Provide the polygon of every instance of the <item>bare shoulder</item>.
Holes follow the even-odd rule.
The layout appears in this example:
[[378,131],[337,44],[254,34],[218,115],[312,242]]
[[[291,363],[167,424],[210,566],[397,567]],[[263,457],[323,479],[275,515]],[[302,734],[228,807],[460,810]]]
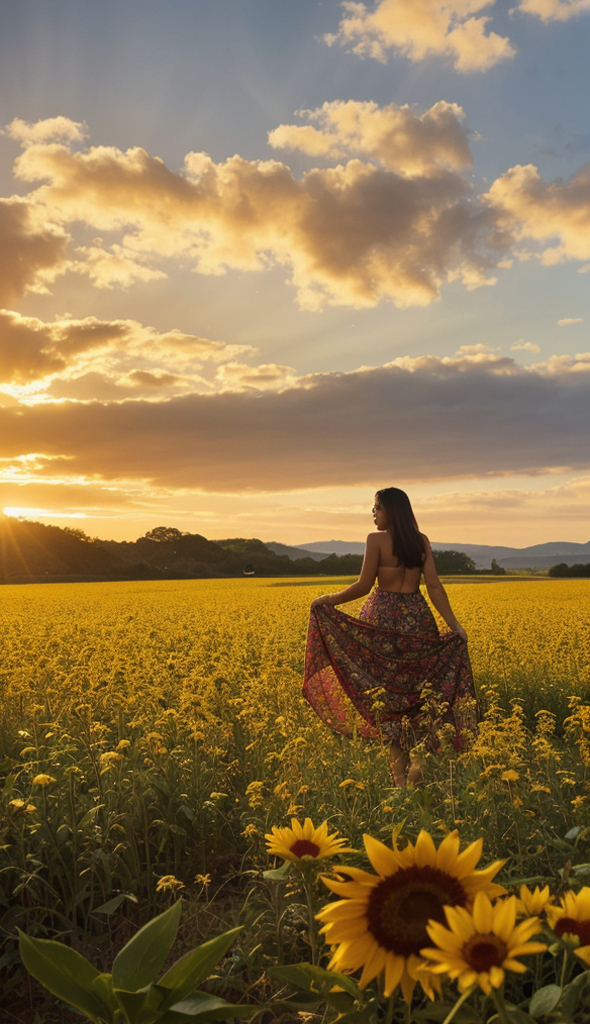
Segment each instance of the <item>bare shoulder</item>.
[[420,536],[421,536],[424,543],[424,545],[426,553],[429,553],[431,550],[431,546],[428,537],[424,534],[421,533]]
[[386,535],[384,531],[373,531],[367,535],[366,544],[367,548],[371,547],[375,547],[379,546],[382,538]]

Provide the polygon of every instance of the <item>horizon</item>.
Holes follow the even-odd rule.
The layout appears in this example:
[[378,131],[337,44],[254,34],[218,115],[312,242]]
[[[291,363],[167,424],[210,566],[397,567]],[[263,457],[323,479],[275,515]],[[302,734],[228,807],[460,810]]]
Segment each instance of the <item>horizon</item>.
[[[363,540],[332,538],[325,540],[289,543],[275,540],[264,540],[258,536],[231,535],[215,537],[206,535],[197,530],[189,531],[180,531],[187,534],[195,533],[213,542],[236,539],[253,540],[260,540],[264,545],[277,544],[282,544],[287,547],[298,548],[304,550],[312,544],[364,544]],[[508,547],[517,551],[521,549],[513,545],[495,543],[457,540],[453,541],[431,540],[431,544],[445,547],[452,549],[453,544],[464,546],[470,545],[494,548]],[[53,522],[46,522],[42,519],[29,519],[19,515],[7,514],[4,509],[0,515],[0,524],[3,519],[15,519],[19,522],[58,526]],[[143,534],[133,537],[116,538],[101,536],[91,537],[101,542],[124,541],[133,542],[144,538],[146,534],[156,527],[152,526]],[[522,549],[549,544],[574,544],[582,546],[590,545],[590,540],[584,541],[554,540],[522,546]],[[66,524],[66,527],[60,526],[58,528],[80,529],[86,536],[90,537],[83,528]],[[171,528],[170,524],[159,522],[156,526]]]
[[590,145],[586,109],[590,0],[518,0],[510,11],[496,3],[437,0],[399,16],[401,0],[366,0],[352,8],[335,0],[303,5],[231,0],[132,0],[82,6],[75,0],[27,0],[6,7],[0,58],[0,509],[122,540],[135,538],[163,522],[216,539],[262,533],[294,547],[296,535],[325,542],[336,534],[366,539],[375,490],[393,483],[408,491],[421,529],[429,536],[462,536],[462,543],[522,547],[590,534],[590,300],[587,275],[590,271]]

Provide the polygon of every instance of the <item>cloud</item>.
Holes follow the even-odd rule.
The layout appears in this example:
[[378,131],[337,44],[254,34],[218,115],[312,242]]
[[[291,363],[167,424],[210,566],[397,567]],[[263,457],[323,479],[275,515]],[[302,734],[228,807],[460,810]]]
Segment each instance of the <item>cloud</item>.
[[401,53],[412,61],[417,62],[431,56],[451,57],[458,72],[486,71],[501,61],[514,56],[515,50],[509,40],[493,32],[485,33],[490,18],[486,16],[474,17],[478,12],[493,5],[494,0],[419,0],[376,0],[371,9],[367,3],[347,2],[341,4],[345,12],[336,34],[329,34],[324,38],[329,45],[337,43],[351,49],[359,56],[367,56],[385,62],[391,52]]
[[237,357],[256,353],[252,346],[227,344],[174,330],[163,333],[132,320],[103,321],[91,316],[81,319],[61,318],[48,322],[7,310],[0,310],[0,386],[13,385],[27,389],[32,384],[34,394],[41,395],[47,386],[52,397],[93,398],[92,383],[99,389],[96,398],[111,399],[123,397],[122,388],[143,388],[152,393],[167,386],[177,388],[182,383],[186,390],[209,390],[211,385],[196,375],[204,364],[232,363]]
[[583,323],[585,318],[571,318],[567,317],[557,321],[557,325],[562,327],[565,326],[569,326],[575,324]]
[[238,362],[230,362],[221,366],[216,375],[216,380],[234,391],[243,388],[253,388],[258,390],[275,389],[281,389],[297,380],[298,376],[297,371],[291,367],[274,364],[261,364],[254,367]]
[[[188,153],[182,175],[173,172],[139,147],[123,152],[111,146],[74,151],[63,143],[30,142],[16,162],[16,175],[24,182],[43,182],[28,195],[27,202],[59,233],[79,223],[101,232],[119,232],[119,239],[106,243],[97,236],[91,245],[81,245],[72,253],[68,268],[87,275],[101,288],[162,276],[164,259],[177,259],[203,274],[224,274],[228,268],[258,272],[276,263],[287,268],[302,307],[316,310],[326,304],[364,307],[389,299],[399,306],[425,305],[437,299],[443,282],[459,279],[469,288],[494,281],[487,274],[503,254],[505,238],[496,230],[494,209],[479,202],[468,179],[452,168],[471,161],[459,106],[439,103],[421,116],[402,108],[370,106],[366,129],[361,130],[362,113],[357,104],[332,106],[324,111],[329,134],[348,133],[348,145],[379,160],[380,164],[355,158],[331,168],[311,170],[298,180],[286,165],[276,161],[248,161],[238,156],[217,164],[205,153]],[[397,162],[403,174],[387,168]]]
[[35,207],[25,199],[14,197],[10,199],[0,199],[0,303],[9,302],[29,290],[46,291],[48,284],[68,267],[66,252],[68,236],[61,226],[54,224],[44,224]]
[[[584,260],[590,258],[590,164],[586,164],[568,180],[559,179],[551,183],[544,182],[535,166],[530,164],[525,166],[518,165],[510,169],[493,183],[486,198],[496,211],[505,229],[511,231],[516,239],[524,241],[531,239],[539,244],[539,256],[544,264],[552,265],[567,259]],[[530,255],[530,250],[525,249],[520,255]]]
[[511,351],[529,351],[535,353],[540,353],[541,349],[540,346],[535,343],[529,342],[524,342],[522,338],[511,346]]
[[519,0],[518,10],[524,13],[535,15],[546,23],[553,21],[565,21],[584,13],[590,11],[590,0]]
[[428,174],[431,169],[444,165],[457,169],[473,166],[466,130],[463,126],[464,112],[458,105],[440,101],[420,116],[407,105],[399,106],[394,103],[381,108],[374,102],[351,101],[326,102],[318,109],[299,112],[300,116],[318,124],[318,129],[312,125],[299,126],[283,124],[269,133],[268,141],[275,148],[297,149],[311,156],[340,159],[349,156],[365,156],[378,161],[384,166],[401,174],[415,175]]
[[0,428],[6,457],[15,459],[34,451],[50,458],[42,472],[62,478],[63,467],[55,457],[67,458],[68,474],[103,481],[134,480],[146,487],[182,488],[231,493],[370,484],[380,480],[417,481],[510,474],[537,474],[552,469],[588,470],[590,460],[587,440],[590,427],[590,353],[553,359],[525,368],[509,357],[481,351],[450,358],[430,356],[398,359],[384,366],[343,373],[311,374],[278,391],[253,389],[173,398],[161,402],[129,401],[116,404],[64,402],[21,409],[0,409]]
[[86,124],[81,122],[75,122],[63,116],[57,116],[32,123],[26,122],[19,118],[15,118],[5,129],[6,134],[20,143],[25,147],[36,144],[62,140],[70,142],[82,142],[86,139],[88,132]]

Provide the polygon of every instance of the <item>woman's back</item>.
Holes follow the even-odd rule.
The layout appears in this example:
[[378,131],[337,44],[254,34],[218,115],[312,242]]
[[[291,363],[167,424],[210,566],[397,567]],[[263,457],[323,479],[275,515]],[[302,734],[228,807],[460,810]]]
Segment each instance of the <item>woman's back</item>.
[[382,590],[395,593],[418,593],[422,571],[421,567],[408,568],[393,554],[391,534],[386,530],[377,532],[379,547],[379,557],[377,573],[378,586]]

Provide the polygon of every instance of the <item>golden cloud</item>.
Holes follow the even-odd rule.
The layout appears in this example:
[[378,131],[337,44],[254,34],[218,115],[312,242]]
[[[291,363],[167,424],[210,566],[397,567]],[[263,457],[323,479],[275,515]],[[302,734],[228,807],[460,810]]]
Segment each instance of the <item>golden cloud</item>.
[[458,169],[472,166],[472,158],[466,130],[463,126],[464,112],[458,105],[440,101],[420,115],[406,105],[400,106],[394,103],[381,108],[374,102],[350,101],[326,102],[318,109],[298,112],[320,126],[281,125],[269,133],[268,141],[275,148],[297,149],[309,155],[338,159],[352,155],[366,156],[401,174],[414,175],[425,175],[443,165]]
[[486,71],[501,61],[514,56],[515,49],[507,38],[485,31],[490,18],[486,16],[474,17],[481,10],[492,6],[493,0],[450,0],[376,0],[371,10],[366,3],[346,2],[342,4],[345,12],[336,34],[329,34],[324,38],[329,45],[337,43],[349,48],[358,55],[371,57],[384,62],[392,51],[402,54],[415,63],[433,55],[451,57],[456,70],[460,72]]
[[164,258],[180,258],[202,274],[223,274],[228,268],[255,271],[274,263],[288,267],[301,304],[313,310],[330,303],[369,307],[384,299],[403,307],[437,300],[444,281],[461,279],[468,288],[491,282],[486,273],[503,252],[504,239],[495,231],[493,210],[474,199],[471,183],[455,169],[471,162],[459,107],[441,102],[421,117],[403,108],[371,108],[363,135],[359,125],[363,112],[353,104],[325,110],[333,134],[348,134],[349,144],[387,164],[398,163],[404,174],[357,158],[328,169],[312,169],[299,181],[285,164],[275,161],[248,161],[236,156],[218,165],[205,153],[188,153],[182,175],[171,172],[162,161],[137,148],[123,152],[111,146],[77,150],[62,142],[38,142],[30,139],[15,165],[18,178],[28,182],[44,182],[27,196],[30,205],[61,234],[76,221],[101,231],[119,232],[122,238],[107,245],[99,238],[73,252],[69,268],[88,275],[99,288],[162,276]]
[[590,427],[590,354],[549,360],[532,367],[523,367],[507,356],[482,351],[449,358],[431,356],[399,359],[384,366],[343,373],[311,374],[277,391],[252,388],[206,395],[186,395],[155,403],[141,400],[113,403],[62,403],[0,409],[0,424],[5,456],[14,460],[33,451],[49,458],[43,473],[63,477],[63,467],[55,458],[66,458],[69,474],[93,479],[150,481],[154,487],[185,488],[219,492],[270,491],[365,484],[384,479],[412,481],[544,472],[551,469],[588,469],[590,458],[587,440]]
[[14,197],[10,199],[0,199],[0,303],[10,302],[28,290],[46,291],[48,283],[67,268],[66,250],[69,239],[63,228],[55,224],[44,224],[35,206],[24,199]]
[[590,258],[590,164],[585,165],[568,180],[559,179],[551,183],[544,182],[535,166],[530,164],[525,166],[518,165],[510,169],[493,183],[486,198],[497,212],[501,223],[520,240],[531,239],[539,243],[553,242],[541,250],[542,263],[551,265],[567,259],[584,260]]
[[[80,319],[63,318],[48,322],[7,310],[0,310],[0,385],[27,386],[36,382],[35,394],[40,395],[47,386],[52,397],[67,397],[85,400],[97,397],[108,399],[123,398],[122,389],[128,387],[135,391],[144,386],[150,392],[180,385],[179,373],[184,377],[185,390],[209,390],[211,386],[197,374],[203,364],[232,363],[237,357],[256,353],[252,346],[227,344],[174,330],[163,333],[132,320],[101,321],[92,316]],[[93,395],[91,384],[98,386],[98,393]]]

